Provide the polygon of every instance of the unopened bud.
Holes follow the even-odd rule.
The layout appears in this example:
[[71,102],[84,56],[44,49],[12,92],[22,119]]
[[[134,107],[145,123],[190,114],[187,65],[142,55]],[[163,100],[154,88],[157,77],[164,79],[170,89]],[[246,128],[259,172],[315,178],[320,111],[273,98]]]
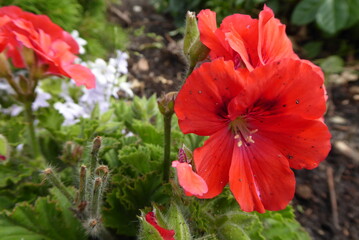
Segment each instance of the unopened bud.
[[109,170],[108,166],[104,165],[99,165],[101,166],[97,167],[95,171],[96,175],[100,176],[101,177],[107,176],[109,172]]
[[96,154],[98,153],[102,143],[102,139],[101,136],[97,136],[93,141],[92,152],[92,154]]
[[162,114],[167,116],[169,115],[171,116],[174,112],[174,103],[177,96],[178,92],[170,92],[168,93],[158,100],[158,105],[159,109]]
[[23,59],[25,62],[28,69],[32,68],[35,63],[36,65],[36,57],[33,50],[29,48],[25,47],[23,47],[22,50],[22,55]]
[[186,56],[187,56],[191,47],[199,35],[199,31],[198,27],[195,13],[193,12],[188,11],[186,15],[186,22],[184,38],[183,43],[183,51]]
[[196,18],[195,13],[187,11],[186,20],[185,34],[183,42],[183,51],[185,55],[188,62],[189,67],[189,71],[187,75],[188,76],[193,70],[198,62],[203,61],[207,56],[209,52],[209,50],[200,40],[200,35]]
[[0,134],[0,163],[4,163],[5,162],[9,159],[10,153],[10,147],[6,138],[6,137]]
[[73,198],[64,185],[51,168],[46,168],[43,172],[43,173],[48,181],[60,191],[69,201],[69,202],[73,203],[74,199]]
[[1,53],[0,54],[0,77],[8,78],[12,76],[12,74],[10,66],[7,58],[4,52],[3,52]]
[[69,141],[67,142],[66,142],[64,147],[63,149],[62,156],[59,158],[66,163],[73,165],[75,165],[79,162],[82,157],[83,151],[83,147],[80,145],[76,143]]
[[192,156],[192,151],[183,144],[182,146],[183,147],[179,149],[178,157],[178,161],[182,163],[185,163],[192,164],[193,154]]

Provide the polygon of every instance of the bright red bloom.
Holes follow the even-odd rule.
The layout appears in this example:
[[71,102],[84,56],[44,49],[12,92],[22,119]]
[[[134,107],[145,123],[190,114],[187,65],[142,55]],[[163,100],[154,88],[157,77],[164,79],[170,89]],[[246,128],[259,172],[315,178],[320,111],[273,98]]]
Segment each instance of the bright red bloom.
[[26,62],[23,55],[23,49],[27,48],[31,49],[35,52],[37,60],[37,66],[46,65],[47,69],[46,73],[69,77],[74,79],[78,85],[84,85],[88,88],[95,88],[95,77],[88,68],[78,64],[73,64],[76,58],[75,54],[78,54],[79,49],[78,45],[71,35],[55,24],[45,15],[37,15],[23,11],[19,8],[15,6],[9,6],[0,8],[0,52],[5,51],[6,55],[11,58],[15,67],[20,68],[26,68]]
[[201,42],[210,49],[210,55],[212,59],[222,57],[226,60],[232,60],[236,68],[245,68],[251,71],[255,68],[284,58],[289,58],[298,59],[298,57],[293,51],[291,42],[285,32],[285,25],[281,24],[279,20],[275,18],[272,10],[265,5],[259,15],[259,19],[252,19],[249,15],[237,14],[232,15],[225,18],[219,28],[217,28],[216,17],[216,13],[207,9],[201,11],[198,15],[198,23]]
[[154,227],[155,227],[160,234],[164,240],[176,240],[174,239],[175,231],[173,230],[168,230],[159,226],[157,222],[156,216],[155,216],[154,212],[148,212],[145,217],[146,221],[152,225]]
[[219,194],[228,183],[233,194],[244,211],[257,211],[262,213],[266,210],[279,210],[284,208],[293,197],[295,189],[295,179],[291,168],[298,169],[304,168],[311,169],[317,167],[320,162],[324,160],[330,149],[330,134],[326,125],[320,119],[326,111],[325,93],[323,87],[323,78],[306,61],[286,59],[255,68],[251,73],[235,70],[233,62],[219,59],[203,64],[191,74],[177,96],[175,104],[175,110],[181,130],[185,133],[193,133],[204,136],[210,136],[203,146],[194,151],[194,162],[197,173],[207,183],[208,191],[199,198],[211,198]]

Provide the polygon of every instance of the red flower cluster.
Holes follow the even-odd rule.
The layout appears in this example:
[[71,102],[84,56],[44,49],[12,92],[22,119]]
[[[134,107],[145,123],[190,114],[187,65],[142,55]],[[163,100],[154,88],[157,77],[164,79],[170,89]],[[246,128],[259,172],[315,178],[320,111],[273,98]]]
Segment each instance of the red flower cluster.
[[[203,146],[195,150],[193,156],[196,174],[204,180],[209,189],[203,194],[203,187],[199,192],[195,187],[187,188],[192,183],[181,184],[188,195],[195,195],[200,198],[211,198],[221,193],[227,183],[243,211],[257,211],[262,213],[266,210],[279,210],[284,208],[293,197],[295,189],[295,177],[291,169],[314,168],[325,159],[330,149],[330,134],[327,127],[321,119],[326,109],[326,101],[323,75],[319,68],[307,61],[298,59],[291,48],[291,44],[284,31],[284,25],[274,18],[271,10],[266,6],[260,15],[259,21],[251,19],[249,16],[237,14],[226,18],[219,29],[215,28],[214,13],[208,10],[202,11],[198,16],[201,39],[210,49],[211,62],[204,63],[189,76],[177,97],[175,104],[175,110],[181,130],[185,133],[193,133],[204,136],[210,136]],[[180,180],[183,173],[176,168]],[[186,171],[186,175],[190,174],[191,169]]]
[[156,228],[156,229],[160,234],[163,239],[164,240],[176,240],[174,239],[175,231],[173,230],[168,230],[159,226],[157,222],[156,216],[155,216],[154,212],[148,212],[145,217],[146,221]]
[[75,54],[78,54],[79,49],[78,45],[71,35],[55,24],[45,15],[37,15],[23,11],[19,8],[14,6],[10,6],[0,8],[0,52],[5,52],[7,56],[11,59],[16,68],[26,68],[26,60],[24,54],[24,48],[32,49],[36,53],[37,68],[43,66],[47,68],[46,73],[69,77],[74,79],[78,85],[84,85],[88,88],[95,88],[95,77],[88,68],[78,64],[74,64]]

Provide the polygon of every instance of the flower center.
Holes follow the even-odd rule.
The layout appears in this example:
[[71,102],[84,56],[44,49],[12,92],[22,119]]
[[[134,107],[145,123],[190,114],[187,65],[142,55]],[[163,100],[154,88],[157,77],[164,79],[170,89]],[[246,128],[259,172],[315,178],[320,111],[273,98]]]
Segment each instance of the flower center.
[[243,117],[237,117],[235,120],[231,121],[230,126],[231,129],[234,135],[234,139],[238,141],[237,144],[238,147],[240,147],[244,145],[247,146],[249,146],[255,142],[252,137],[252,135],[258,131],[258,129],[253,129],[248,128],[248,125],[246,119]]

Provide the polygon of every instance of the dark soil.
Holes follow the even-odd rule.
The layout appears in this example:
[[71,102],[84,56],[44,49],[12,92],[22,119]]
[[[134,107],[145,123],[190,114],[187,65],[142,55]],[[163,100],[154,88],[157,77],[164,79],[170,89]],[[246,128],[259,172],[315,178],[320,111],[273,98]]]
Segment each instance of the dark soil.
[[[359,239],[359,130],[359,82],[358,77],[359,65],[348,67],[343,74],[330,76],[327,88],[329,97],[326,121],[333,136],[332,140],[333,148],[328,157],[318,168],[311,170],[303,170],[295,171],[297,178],[297,190],[293,203],[299,222],[304,226],[314,239],[326,240]],[[135,84],[137,94],[149,96],[155,93],[159,96],[166,92],[178,90],[185,72],[185,64],[181,55],[180,41],[181,35],[170,36],[169,32],[176,30],[171,19],[156,12],[147,0],[123,0],[121,5],[113,5],[109,11],[109,17],[129,30],[132,34],[128,50],[130,55],[129,64],[129,80]]]

